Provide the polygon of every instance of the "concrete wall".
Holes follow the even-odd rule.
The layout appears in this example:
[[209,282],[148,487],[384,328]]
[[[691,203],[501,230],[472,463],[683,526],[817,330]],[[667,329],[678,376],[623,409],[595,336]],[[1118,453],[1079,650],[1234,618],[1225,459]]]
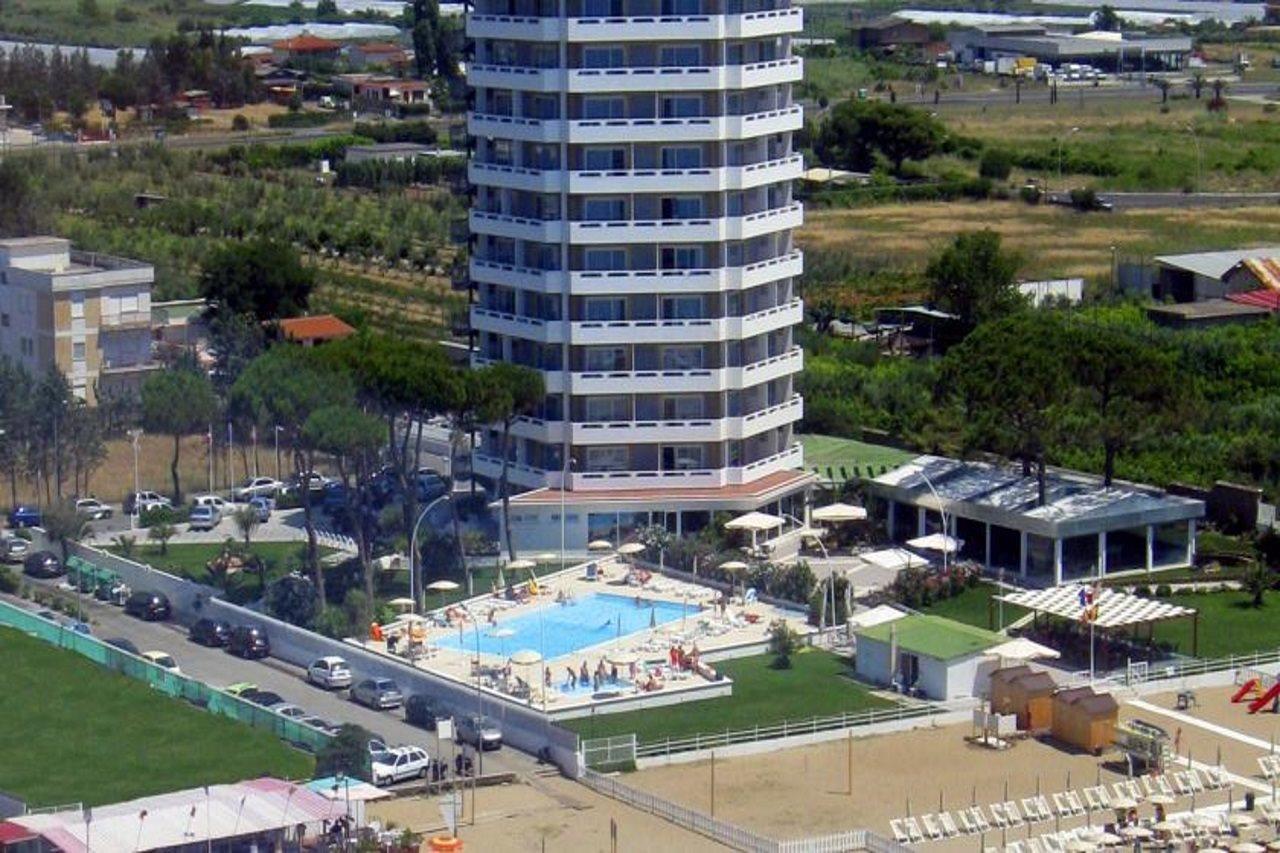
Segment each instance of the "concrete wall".
[[859,636],[855,660],[855,669],[859,678],[877,685],[888,685],[892,679],[890,644]]

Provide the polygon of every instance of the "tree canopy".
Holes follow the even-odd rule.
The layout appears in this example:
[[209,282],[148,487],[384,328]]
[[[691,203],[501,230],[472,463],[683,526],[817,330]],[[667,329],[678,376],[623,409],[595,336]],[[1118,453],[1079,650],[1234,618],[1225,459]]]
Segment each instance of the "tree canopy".
[[875,167],[879,156],[886,159],[896,173],[901,173],[905,160],[923,160],[940,150],[946,137],[944,126],[924,110],[879,101],[849,99],[835,106],[819,128],[814,144],[815,153],[824,165],[858,171],[868,171]]
[[260,322],[269,322],[305,313],[315,281],[314,271],[302,265],[297,252],[291,246],[277,241],[260,239],[242,243],[228,243],[214,250],[201,266],[200,295],[210,302],[216,313],[227,313],[251,317]]
[[218,403],[209,380],[204,374],[192,369],[179,367],[154,374],[143,383],[141,390],[141,410],[144,429],[172,436],[174,442],[171,469],[174,503],[181,503],[182,497],[179,469],[181,440],[184,436],[207,430],[218,410]]
[[1000,234],[988,229],[960,233],[947,248],[929,262],[924,275],[936,308],[956,314],[966,324],[973,325],[1005,315],[1023,306],[1026,302],[1016,289],[1016,278],[1019,262],[1016,256],[1002,249]]

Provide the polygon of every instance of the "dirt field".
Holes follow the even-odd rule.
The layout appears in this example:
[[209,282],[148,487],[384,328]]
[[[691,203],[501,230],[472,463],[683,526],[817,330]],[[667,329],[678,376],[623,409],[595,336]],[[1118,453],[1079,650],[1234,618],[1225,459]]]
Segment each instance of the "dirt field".
[[[1115,752],[1100,758],[1067,750],[1049,741],[1020,740],[1010,749],[998,752],[965,743],[971,727],[964,725],[839,742],[715,762],[715,815],[779,839],[800,837],[864,827],[889,835],[889,819],[946,809],[1045,794],[1117,781],[1125,777]],[[1206,765],[1221,762],[1228,771],[1257,781],[1256,757],[1267,750],[1168,716],[1122,703],[1122,718],[1142,718],[1179,734],[1181,754]],[[709,812],[712,788],[711,761],[651,769],[627,775],[627,782],[698,809]],[[1242,706],[1229,704],[1229,689],[1198,691],[1201,705],[1192,715],[1266,740],[1280,724],[1274,715],[1247,716]],[[1245,788],[1236,785],[1232,791],[1197,795],[1196,807],[1242,800]],[[962,838],[951,843],[930,845],[932,849],[970,850],[977,840]],[[1164,694],[1144,699],[1158,709],[1173,709],[1174,694]],[[1009,839],[1026,837],[1028,828],[1009,831]],[[1085,822],[1084,818],[1060,821],[1062,829]],[[1190,801],[1182,797],[1172,811],[1189,809]],[[1050,823],[1030,829],[1033,835],[1053,828]],[[849,782],[850,752],[853,766],[853,794]]]
[[[477,820],[471,825],[471,803],[469,794],[465,801],[466,810],[458,834],[468,849],[497,853],[527,853],[545,850],[610,851],[610,820],[617,821],[617,851],[679,850],[699,853],[724,849],[709,840],[597,794],[566,779],[540,779],[536,787],[524,783],[479,790]],[[438,799],[412,799],[370,804],[369,816],[431,836],[440,833],[445,828]]]

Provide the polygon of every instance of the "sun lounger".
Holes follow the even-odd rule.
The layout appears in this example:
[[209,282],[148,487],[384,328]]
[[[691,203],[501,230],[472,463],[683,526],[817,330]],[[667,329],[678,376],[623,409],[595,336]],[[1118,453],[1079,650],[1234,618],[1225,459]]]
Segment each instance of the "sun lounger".
[[1046,853],[1063,853],[1064,848],[1060,836],[1056,833],[1042,835],[1041,840]]
[[1205,785],[1198,771],[1194,768],[1190,768],[1187,772],[1188,780],[1194,792],[1204,792]]
[[1066,796],[1072,810],[1075,815],[1080,815],[1085,814],[1086,810],[1076,791],[1067,791]]
[[1053,815],[1048,799],[1043,795],[1037,795],[1036,801],[1041,819],[1046,821],[1052,819]]
[[981,808],[982,807],[974,806],[969,809],[969,813],[977,827],[979,832],[985,832],[990,830],[991,826]]
[[939,819],[944,833],[947,837],[954,837],[960,835],[960,831],[952,817],[951,812],[944,812],[939,815]]
[[1090,811],[1101,811],[1104,807],[1098,796],[1099,788],[1095,787],[1083,789],[1084,798]]
[[1182,771],[1177,771],[1173,773],[1174,782],[1179,793],[1183,795],[1189,795],[1193,792],[1186,773]]
[[927,836],[934,840],[939,840],[944,836],[940,825],[936,819],[935,815],[929,814],[921,815],[921,823]]
[[890,827],[896,841],[901,844],[907,844],[911,843],[911,839],[907,833],[901,819],[890,819]]
[[1010,822],[1004,811],[1002,803],[991,803],[988,807],[996,826],[1000,828],[1009,828]]
[[1175,796],[1176,792],[1173,786],[1167,777],[1167,776],[1162,775],[1156,778],[1157,785],[1161,793],[1170,796]]
[[1005,853],[1023,853],[1022,842],[1015,840],[1009,842],[1005,847]]
[[1225,787],[1227,783],[1226,772],[1220,767],[1212,767],[1202,771],[1206,780],[1206,784],[1210,789],[1215,790]]
[[914,818],[909,817],[904,819],[904,826],[912,843],[922,843],[925,838],[919,826]]
[[1035,837],[1032,837],[1026,840],[1026,845],[1028,853],[1044,853],[1044,848],[1039,839]]
[[959,821],[960,826],[964,833],[969,834],[973,834],[978,832],[979,828],[970,815],[969,811],[965,809],[959,809],[956,814]]
[[1017,826],[1023,824],[1023,818],[1015,801],[1008,801],[1002,804],[1005,812],[1012,826]]
[[1042,821],[1047,818],[1041,815],[1037,804],[1034,797],[1025,797],[1021,803],[1023,812],[1028,822],[1032,823]]
[[1104,809],[1111,809],[1111,797],[1105,785],[1098,785],[1096,788],[1098,798]]
[[1057,814],[1061,817],[1068,817],[1073,814],[1071,805],[1063,792],[1056,792],[1052,795]]

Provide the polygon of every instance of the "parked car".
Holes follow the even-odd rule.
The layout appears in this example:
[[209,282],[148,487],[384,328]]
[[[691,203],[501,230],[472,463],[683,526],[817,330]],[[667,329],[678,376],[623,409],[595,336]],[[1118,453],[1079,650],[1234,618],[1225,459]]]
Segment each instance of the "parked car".
[[232,491],[232,498],[238,502],[244,502],[254,497],[275,497],[283,484],[273,478],[267,477],[251,477],[244,481]]
[[222,689],[224,693],[239,697],[244,697],[246,693],[257,691],[259,687],[255,684],[250,682],[239,682],[227,686]]
[[74,505],[77,513],[91,520],[101,520],[113,516],[113,509],[95,498],[91,497],[77,500]]
[[270,709],[287,718],[294,720],[300,720],[308,716],[308,712],[299,706],[287,702],[281,705],[272,706]]
[[244,658],[264,658],[270,655],[270,642],[266,631],[258,627],[241,625],[232,629],[229,641],[226,646],[227,651]]
[[427,694],[417,693],[409,696],[405,703],[405,718],[408,723],[431,730],[435,730],[437,719],[444,716],[443,709],[439,702],[433,697]]
[[8,523],[11,528],[19,528],[40,526],[42,518],[40,510],[35,507],[27,505],[18,505],[8,514]]
[[23,562],[23,573],[33,578],[52,579],[65,574],[65,568],[57,555],[49,551],[38,551],[28,555]]
[[457,740],[463,743],[469,744],[479,749],[490,750],[499,749],[502,745],[503,737],[501,731],[493,721],[483,715],[473,715],[460,718],[457,723]]
[[372,678],[363,680],[350,689],[350,698],[355,702],[377,710],[381,710],[399,707],[403,701],[403,697],[396,683],[390,679],[384,678]]
[[123,509],[126,515],[131,515],[162,508],[172,508],[172,502],[167,498],[154,491],[141,491],[128,495],[125,500]]
[[30,550],[30,543],[26,540],[19,537],[7,535],[0,537],[0,560],[7,563],[15,564],[22,563]]
[[196,506],[191,509],[188,520],[188,529],[192,531],[202,530],[211,531],[216,528],[222,520],[222,514],[216,507],[209,505]]
[[434,500],[447,494],[448,488],[443,478],[434,472],[420,470],[417,475],[417,493],[418,501],[425,503]]
[[176,674],[181,674],[181,670],[175,659],[169,654],[162,651],[154,650],[141,653],[141,657],[161,668],[165,669]]
[[213,494],[204,494],[193,497],[191,502],[193,507],[208,506],[216,508],[222,514],[229,513],[235,509],[234,505],[220,496]]
[[320,492],[333,480],[316,472],[309,472],[305,474],[296,474],[280,487],[276,496],[293,495],[300,495],[302,486],[305,482],[312,493]]
[[141,655],[140,650],[134,643],[126,638],[118,637],[105,640],[106,644],[134,655]]
[[298,719],[299,723],[322,732],[331,736],[337,736],[340,732],[340,727],[319,717],[309,715]]
[[201,645],[212,647],[221,647],[226,645],[229,640],[231,628],[227,622],[206,617],[200,619],[193,623],[189,630],[189,639]]
[[372,781],[374,785],[382,786],[414,778],[426,778],[432,770],[431,758],[424,749],[414,746],[404,746],[390,750],[382,760],[371,762]]
[[337,689],[350,687],[352,682],[352,673],[347,663],[343,658],[336,656],[326,656],[312,662],[308,668],[306,678],[312,683],[327,689]]
[[257,521],[260,523],[266,523],[270,518],[271,514],[276,508],[275,498],[259,496],[250,499],[248,505],[255,510]]
[[125,612],[129,614],[148,621],[159,621],[166,620],[171,616],[172,610],[169,600],[164,593],[141,590],[131,594],[125,604]]
[[347,490],[345,485],[338,481],[333,481],[326,484],[322,491],[321,504],[324,510],[331,513],[345,509],[347,505]]
[[281,706],[287,704],[285,700],[278,694],[271,691],[252,689],[244,692],[240,694],[240,698],[265,708],[270,708],[276,706]]

